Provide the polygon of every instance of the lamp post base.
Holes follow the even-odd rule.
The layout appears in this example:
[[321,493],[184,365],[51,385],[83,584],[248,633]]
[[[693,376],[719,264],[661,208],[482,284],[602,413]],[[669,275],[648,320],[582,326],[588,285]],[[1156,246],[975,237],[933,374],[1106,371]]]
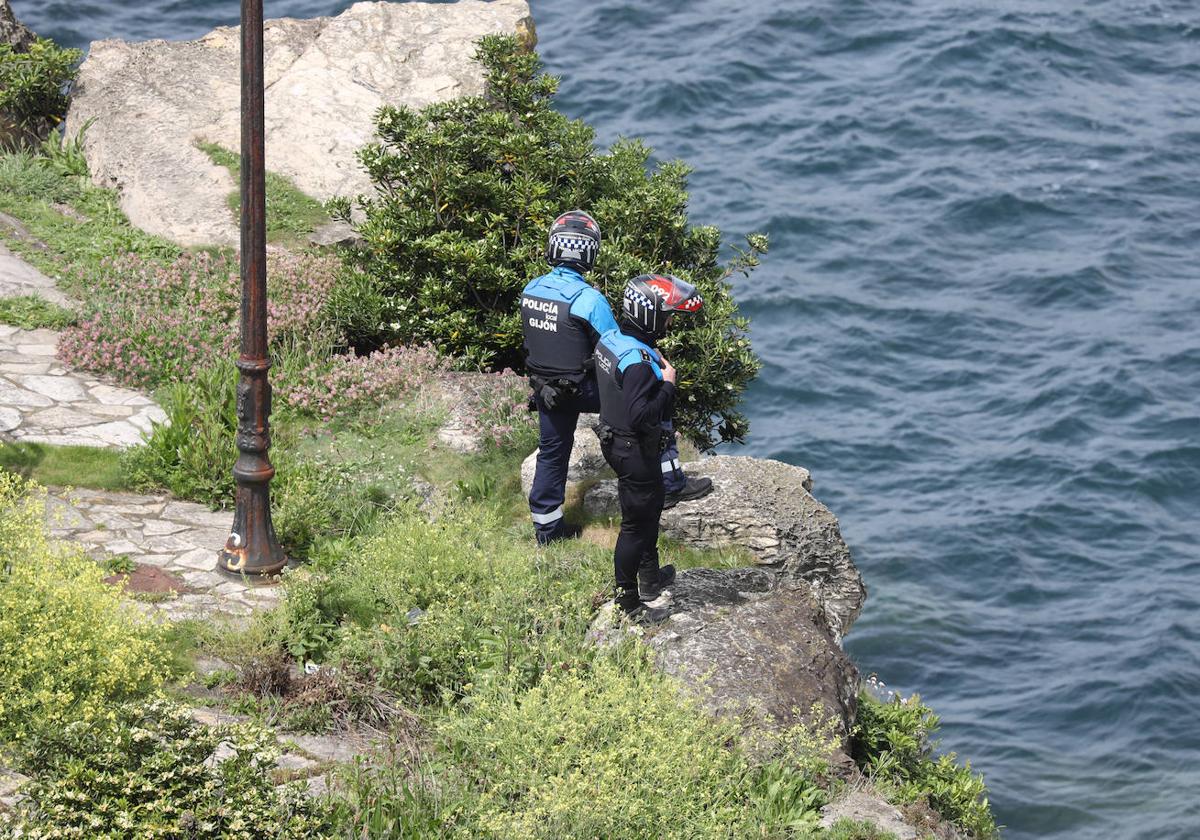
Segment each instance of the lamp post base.
[[288,561],[276,538],[271,520],[267,484],[250,487],[240,486],[237,491],[238,499],[233,527],[224,549],[219,553],[217,565],[218,570],[232,576],[264,579],[279,574],[286,566]]

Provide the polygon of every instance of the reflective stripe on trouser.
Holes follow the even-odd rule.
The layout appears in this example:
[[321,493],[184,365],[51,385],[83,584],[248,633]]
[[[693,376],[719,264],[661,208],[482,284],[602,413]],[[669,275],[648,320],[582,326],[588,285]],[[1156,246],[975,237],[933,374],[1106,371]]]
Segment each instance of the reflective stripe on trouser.
[[660,456],[661,465],[665,493],[673,493],[683,489],[686,483],[686,479],[679,461],[679,455],[677,443],[677,437],[674,433],[672,421],[663,421],[662,428],[672,434],[670,443]]
[[533,522],[538,525],[547,525],[552,524],[563,518],[563,511],[561,505],[553,511],[543,514],[535,513],[531,513],[531,517]]

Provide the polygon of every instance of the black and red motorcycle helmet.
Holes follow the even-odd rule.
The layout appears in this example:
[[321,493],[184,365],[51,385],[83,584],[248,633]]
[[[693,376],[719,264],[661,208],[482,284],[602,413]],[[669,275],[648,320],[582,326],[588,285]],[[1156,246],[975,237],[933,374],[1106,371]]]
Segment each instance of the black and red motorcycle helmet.
[[582,210],[572,210],[560,215],[551,225],[548,238],[546,257],[551,266],[565,265],[583,273],[590,271],[595,263],[601,241],[601,230],[595,219]]
[[672,275],[652,274],[643,274],[628,281],[623,294],[622,310],[624,317],[649,336],[661,337],[665,334],[670,316],[677,312],[696,313],[703,307],[703,300],[694,285]]

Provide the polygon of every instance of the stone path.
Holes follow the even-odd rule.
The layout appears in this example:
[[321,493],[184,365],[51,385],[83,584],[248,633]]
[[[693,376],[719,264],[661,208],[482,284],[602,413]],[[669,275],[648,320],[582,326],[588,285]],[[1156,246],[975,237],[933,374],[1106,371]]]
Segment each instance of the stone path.
[[0,297],[12,297],[34,295],[66,308],[71,308],[71,301],[57,289],[53,280],[17,256],[2,243],[0,243]]
[[167,496],[145,496],[134,494],[81,489],[68,492],[54,491],[47,501],[47,521],[51,534],[57,538],[83,544],[98,561],[121,555],[140,566],[161,570],[152,577],[170,582],[179,593],[144,605],[172,620],[226,618],[244,622],[256,609],[273,607],[283,595],[280,588],[230,577],[215,571],[218,551],[224,546],[232,524],[232,512],[213,512],[201,505],[173,500]]
[[166,421],[165,413],[147,397],[135,391],[105,383],[100,380],[68,371],[55,358],[59,333],[48,330],[28,331],[0,324],[0,441],[60,444],[121,448],[138,444],[154,421]]

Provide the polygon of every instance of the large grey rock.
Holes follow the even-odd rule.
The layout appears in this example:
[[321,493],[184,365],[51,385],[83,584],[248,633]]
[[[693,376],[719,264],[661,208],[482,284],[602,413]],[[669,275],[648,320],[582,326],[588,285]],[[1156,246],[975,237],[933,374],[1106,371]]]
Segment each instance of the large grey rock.
[[858,672],[828,628],[817,603],[806,588],[781,584],[778,576],[764,567],[729,570],[698,569],[682,571],[673,587],[672,616],[667,622],[646,632],[645,638],[663,669],[695,689],[706,706],[716,714],[742,718],[750,732],[780,730],[799,720],[818,731],[826,721],[834,721],[834,734],[843,742],[848,737],[856,709]]
[[8,0],[0,0],[0,43],[10,44],[17,52],[25,52],[34,41],[36,36],[16,18]]
[[[421,106],[483,91],[482,71],[471,59],[478,37],[494,32],[514,32],[534,40],[533,26],[526,0],[459,0],[455,3],[359,2],[337,17],[307,20],[277,19],[266,23],[266,167],[290,178],[300,189],[318,199],[369,192],[370,185],[354,154],[373,137],[372,115],[383,104]],[[67,122],[67,133],[72,135],[93,119],[84,145],[94,181],[120,190],[122,208],[136,226],[184,244],[235,244],[239,233],[226,201],[235,184],[226,168],[215,166],[194,143],[209,140],[231,149],[239,148],[239,30],[226,26],[192,42],[94,41],[80,72]]]
[[[686,464],[688,475],[711,477],[715,490],[703,499],[678,504],[662,514],[662,533],[686,544],[704,548],[740,546],[752,552],[757,561],[769,567],[777,588],[808,590],[836,641],[846,634],[861,611],[867,593],[832,513],[811,494],[812,480],[807,470],[778,461],[734,456],[715,456]],[[584,509],[593,516],[619,516],[615,480],[598,482],[585,494]]]
[[916,828],[908,824],[898,808],[888,803],[881,795],[869,788],[849,789],[821,810],[821,825],[829,829],[840,820],[865,821],[870,823],[883,831],[891,832],[899,840],[919,840],[926,835],[919,833]]
[[[566,490],[568,497],[585,482],[603,479],[614,479],[614,474],[604,458],[600,448],[599,441],[592,427],[598,422],[598,414],[581,414],[577,424],[573,448],[569,459]],[[521,469],[521,481],[524,494],[529,495],[536,467],[537,449],[523,461]]]

